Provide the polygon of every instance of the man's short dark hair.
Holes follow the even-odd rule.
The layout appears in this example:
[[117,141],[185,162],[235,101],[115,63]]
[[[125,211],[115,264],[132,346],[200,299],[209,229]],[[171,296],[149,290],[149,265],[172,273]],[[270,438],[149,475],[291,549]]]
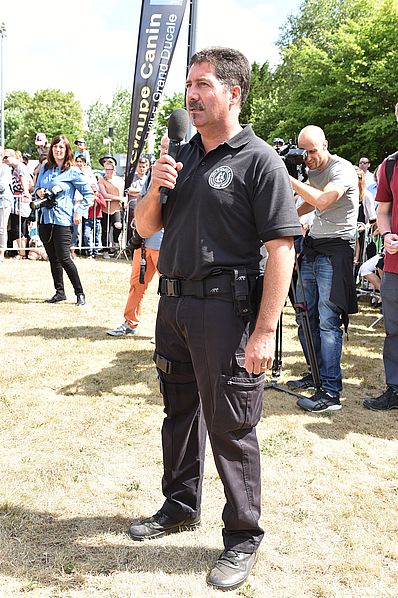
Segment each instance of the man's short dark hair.
[[209,47],[194,54],[190,60],[189,67],[204,62],[208,62],[214,67],[216,76],[228,90],[235,85],[241,86],[241,108],[247,97],[250,85],[251,71],[250,63],[244,55],[237,50],[231,48],[217,47]]

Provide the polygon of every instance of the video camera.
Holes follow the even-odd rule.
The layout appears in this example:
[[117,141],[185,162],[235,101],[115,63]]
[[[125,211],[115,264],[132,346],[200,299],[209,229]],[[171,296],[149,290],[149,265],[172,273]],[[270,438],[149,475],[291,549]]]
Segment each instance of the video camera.
[[53,209],[56,205],[56,197],[59,192],[62,191],[62,187],[55,185],[52,190],[45,189],[42,198],[38,197],[36,193],[33,196],[34,200],[30,202],[30,207],[33,211],[44,207],[48,209]]
[[299,148],[290,139],[289,142],[276,150],[284,162],[289,174],[295,178],[305,182],[308,178],[305,167],[305,161],[307,157],[307,151]]
[[297,166],[304,165],[307,157],[307,151],[294,146],[288,150],[286,154],[281,156],[285,162],[289,162]]

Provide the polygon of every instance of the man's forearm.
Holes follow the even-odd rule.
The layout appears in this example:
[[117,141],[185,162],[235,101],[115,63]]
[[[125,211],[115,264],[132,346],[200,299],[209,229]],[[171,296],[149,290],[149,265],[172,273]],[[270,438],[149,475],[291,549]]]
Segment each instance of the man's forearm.
[[160,201],[160,192],[150,185],[148,191],[144,197],[139,197],[137,200],[137,204],[135,210],[135,220],[138,233],[144,238],[146,238],[159,231],[163,227],[162,217],[162,213]]
[[287,297],[292,276],[295,255],[293,238],[285,238],[283,244],[275,243],[273,240],[274,247],[267,244],[268,253],[269,253],[264,274],[263,293],[256,324],[256,332],[267,334],[275,332],[281,312]]
[[378,206],[377,215],[377,226],[381,234],[391,231],[391,225],[392,203],[380,202]]
[[322,211],[328,208],[336,202],[339,198],[339,194],[337,190],[319,190],[292,177],[290,178],[293,188],[303,199],[306,203]]

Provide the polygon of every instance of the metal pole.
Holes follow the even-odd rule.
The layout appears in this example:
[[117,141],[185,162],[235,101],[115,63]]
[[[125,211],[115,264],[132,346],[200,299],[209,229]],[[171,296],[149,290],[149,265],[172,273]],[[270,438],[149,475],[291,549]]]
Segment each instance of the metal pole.
[[[199,0],[190,0],[190,11],[189,15],[188,36],[187,62],[186,71],[186,76],[188,73],[188,66],[191,58],[197,50],[197,20],[198,8]],[[187,139],[190,139],[196,132],[196,130],[190,122],[187,134]]]
[[188,65],[192,56],[197,50],[197,12],[198,4],[199,0],[190,0],[189,24],[188,27],[188,41],[187,64],[187,73],[188,71]]
[[0,143],[3,148],[5,143],[4,126],[4,81],[3,70],[4,72],[3,63],[4,63],[3,58],[3,51],[4,53],[3,45],[3,41],[6,36],[6,31],[5,24],[4,22],[0,24],[1,46],[1,53],[0,76],[0,83],[1,87],[0,98],[1,120],[1,133],[0,131],[1,138]]

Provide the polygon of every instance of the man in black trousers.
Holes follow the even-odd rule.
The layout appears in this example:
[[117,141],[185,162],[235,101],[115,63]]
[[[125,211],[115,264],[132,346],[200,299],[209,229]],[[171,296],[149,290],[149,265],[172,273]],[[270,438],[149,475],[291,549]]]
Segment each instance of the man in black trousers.
[[[165,502],[154,516],[132,523],[128,532],[134,540],[159,537],[165,534],[194,528],[199,524],[206,428],[208,432],[217,468],[224,487],[226,502],[223,512],[223,539],[225,548],[208,576],[208,584],[224,590],[235,589],[245,582],[254,564],[257,551],[264,533],[259,524],[261,500],[260,487],[260,457],[255,428],[261,417],[265,369],[272,367],[276,326],[289,288],[294,260],[293,236],[301,234],[286,168],[276,152],[254,134],[250,126],[240,126],[239,114],[249,88],[251,66],[241,52],[228,48],[210,48],[195,54],[191,59],[187,82],[187,107],[191,119],[198,132],[180,151],[177,162],[167,153],[154,164],[151,184],[147,194],[137,203],[136,220],[139,233],[146,238],[165,226],[158,266],[161,276],[159,288],[161,295],[157,318],[155,359],[166,413],[162,430],[164,469],[162,485]],[[263,242],[269,252],[264,279],[259,267]],[[167,203],[162,206],[159,202],[161,186],[170,189]]]

